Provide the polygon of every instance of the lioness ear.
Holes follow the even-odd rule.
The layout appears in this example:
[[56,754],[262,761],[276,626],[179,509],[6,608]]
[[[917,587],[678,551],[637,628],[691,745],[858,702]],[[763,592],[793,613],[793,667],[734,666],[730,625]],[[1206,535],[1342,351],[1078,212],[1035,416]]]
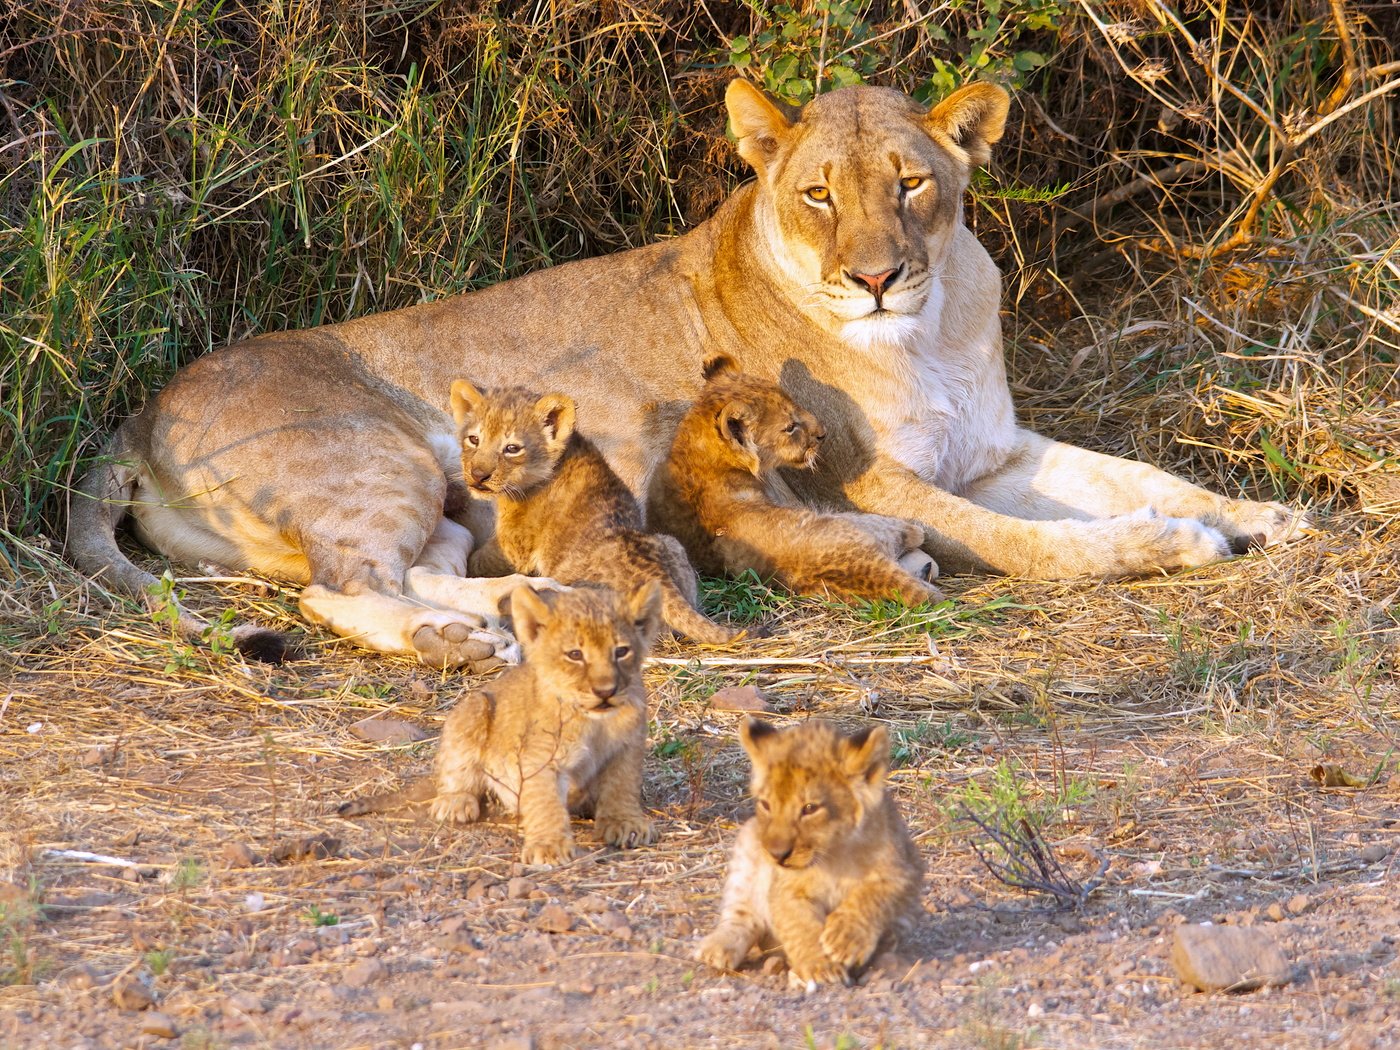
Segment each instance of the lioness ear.
[[574,432],[576,416],[576,405],[572,398],[563,394],[552,394],[539,398],[534,407],[534,411],[544,430],[549,447],[554,450],[566,444]]
[[740,727],[740,739],[742,746],[756,766],[763,762],[762,754],[766,741],[778,734],[779,730],[770,723],[754,718],[750,718]]
[[530,586],[521,586],[511,594],[511,617],[513,628],[518,639],[525,645],[533,645],[542,629],[549,621],[551,614],[548,604]]
[[720,410],[716,422],[721,439],[736,449],[747,470],[756,474],[760,466],[760,459],[753,436],[753,429],[749,411],[741,402],[730,401]]
[[707,381],[721,375],[740,371],[740,367],[733,357],[725,354],[717,354],[706,361],[703,366],[703,378]]
[[761,174],[776,155],[792,126],[782,111],[761,91],[746,80],[734,79],[727,87],[725,100],[731,127],[737,142],[737,149],[742,158]]
[[882,726],[871,726],[843,740],[841,746],[843,753],[843,766],[849,776],[861,779],[871,786],[881,784],[887,771],[889,748],[888,735]]
[[985,165],[990,160],[991,146],[1002,138],[1010,102],[1008,93],[998,86],[983,81],[962,87],[937,104],[925,118],[925,128],[935,140],[965,156],[970,167]]
[[461,426],[468,417],[479,414],[485,396],[467,380],[461,379],[452,383],[450,394],[451,410],[457,425]]
[[662,597],[660,581],[651,580],[636,589],[627,601],[628,614],[648,645],[653,641],[661,626],[661,607]]

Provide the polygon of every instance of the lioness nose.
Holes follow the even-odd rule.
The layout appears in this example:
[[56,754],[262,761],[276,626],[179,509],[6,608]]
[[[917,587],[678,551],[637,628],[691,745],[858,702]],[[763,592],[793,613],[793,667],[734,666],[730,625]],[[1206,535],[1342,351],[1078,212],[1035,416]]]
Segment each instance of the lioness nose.
[[857,282],[866,286],[873,295],[879,300],[902,268],[898,266],[878,273],[851,272],[850,276]]

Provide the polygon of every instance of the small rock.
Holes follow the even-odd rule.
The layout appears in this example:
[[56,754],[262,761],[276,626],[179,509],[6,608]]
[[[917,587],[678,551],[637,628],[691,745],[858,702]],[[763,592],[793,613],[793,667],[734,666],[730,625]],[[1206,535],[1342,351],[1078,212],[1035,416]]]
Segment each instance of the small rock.
[[164,1039],[173,1039],[178,1035],[178,1031],[172,1018],[163,1013],[152,1011],[143,1016],[141,1028],[141,1033]]
[[1277,922],[1282,921],[1285,917],[1285,912],[1282,905],[1276,902],[1269,905],[1265,910],[1265,915],[1270,921]]
[[580,914],[599,914],[608,910],[609,906],[605,899],[595,894],[589,894],[574,900],[573,909]]
[[1183,982],[1204,991],[1224,990],[1247,991],[1266,985],[1284,985],[1291,979],[1291,968],[1274,939],[1260,929],[1222,926],[1186,924],[1175,928],[1172,960],[1178,975]]
[[79,760],[79,764],[84,768],[104,767],[111,763],[115,755],[112,749],[101,746],[94,746],[86,751]]
[[228,868],[246,868],[255,866],[258,862],[258,856],[245,842],[231,841],[224,844],[221,851],[222,860]]
[[224,1009],[225,1013],[254,1015],[263,1013],[265,1009],[263,1002],[258,996],[248,992],[241,992],[230,996],[224,1003]]
[[465,899],[470,900],[475,900],[486,898],[494,884],[492,881],[483,878],[475,881],[468,887],[464,894]]
[[385,994],[378,997],[376,1001],[376,1008],[382,1012],[391,1012],[395,1010],[396,1006],[396,1002],[393,996]]
[[269,855],[273,862],[281,864],[304,860],[328,859],[339,854],[341,843],[339,839],[328,835],[317,835],[286,841],[278,844]]
[[535,886],[531,880],[521,877],[514,877],[509,880],[506,886],[506,895],[508,899],[524,899],[529,897]]
[[487,1044],[487,1050],[535,1050],[536,1043],[532,1035],[525,1035],[500,1039]]
[[347,967],[342,977],[342,984],[352,988],[363,988],[381,979],[386,971],[384,964],[373,958],[360,958],[354,963]]
[[622,913],[615,910],[609,910],[598,915],[594,920],[600,929],[626,941],[631,938],[632,930],[626,916]]
[[142,981],[134,975],[128,974],[117,979],[114,983],[111,991],[113,1002],[119,1009],[131,1011],[144,1010],[154,1005],[154,999],[150,991]]
[[1299,893],[1290,898],[1286,905],[1286,909],[1289,915],[1298,916],[1310,909],[1311,903],[1310,899],[1307,895]]
[[694,923],[689,916],[681,915],[675,921],[673,928],[673,935],[679,939],[683,939],[691,937],[695,931]]
[[709,699],[709,707],[714,710],[744,712],[772,712],[773,708],[758,688],[752,685],[736,687],[727,687],[717,690]]
[[371,743],[381,743],[391,745],[403,745],[428,739],[428,734],[418,727],[402,720],[378,716],[369,716],[349,726],[348,731],[359,740]]
[[1376,863],[1384,859],[1389,853],[1389,848],[1385,844],[1379,843],[1373,843],[1363,848],[1359,854],[1362,860],[1368,863]]
[[550,933],[562,934],[572,929],[574,919],[561,905],[553,904],[543,907],[536,917],[535,924],[538,929]]

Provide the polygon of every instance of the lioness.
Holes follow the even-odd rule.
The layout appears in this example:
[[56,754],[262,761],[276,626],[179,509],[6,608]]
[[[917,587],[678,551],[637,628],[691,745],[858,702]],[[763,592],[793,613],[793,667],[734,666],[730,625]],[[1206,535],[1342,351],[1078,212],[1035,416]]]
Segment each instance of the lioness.
[[812,410],[828,433],[820,470],[793,483],[833,504],[924,523],[927,551],[944,568],[1055,577],[1140,573],[1208,562],[1246,541],[1270,543],[1292,534],[1301,519],[1283,506],[1227,499],[1149,467],[1053,442],[1017,426],[1001,353],[998,269],[962,222],[962,197],[972,167],[985,163],[1003,131],[1009,96],[991,84],[966,85],[929,110],[895,90],[861,86],[821,95],[792,118],[746,81],[734,81],[725,98],[739,152],[757,174],[701,225],[678,239],[545,270],[474,293],[316,329],[262,335],[195,360],[118,431],[72,506],[70,552],[79,567],[132,594],[152,582],[118,551],[111,537],[118,518],[130,513],[143,540],[178,562],[210,560],[308,583],[300,602],[307,616],[375,648],[408,653],[434,664],[470,661],[479,615],[501,596],[455,578],[488,512],[447,499],[460,465],[447,396],[452,379],[571,392],[583,426],[633,493],[642,498],[678,419],[699,389],[702,360],[726,352]]

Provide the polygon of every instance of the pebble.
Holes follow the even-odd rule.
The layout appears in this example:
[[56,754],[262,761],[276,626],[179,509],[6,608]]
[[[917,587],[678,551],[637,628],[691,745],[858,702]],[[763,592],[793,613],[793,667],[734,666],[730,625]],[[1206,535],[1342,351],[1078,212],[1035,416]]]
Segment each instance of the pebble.
[[1290,898],[1285,907],[1288,913],[1293,916],[1297,916],[1302,914],[1310,908],[1312,902],[1308,896],[1304,894],[1297,894]]
[[1172,955],[1172,961],[1181,980],[1203,991],[1223,990],[1244,991],[1256,989],[1263,985],[1283,985],[1291,979],[1291,968],[1274,939],[1258,928],[1189,924],[1176,927]]
[[149,1009],[154,1003],[154,999],[150,991],[142,981],[133,975],[128,974],[115,981],[112,988],[112,1000],[119,1009],[131,1011]]
[[556,904],[550,904],[541,909],[535,919],[535,924],[537,928],[549,933],[565,933],[572,929],[574,920],[567,910]]
[[352,988],[363,988],[381,979],[386,971],[384,964],[373,958],[361,958],[346,968],[342,977],[342,984]]
[[509,880],[506,886],[506,898],[511,899],[526,899],[536,887],[531,880],[521,877],[514,877]]
[[1389,853],[1389,849],[1387,845],[1380,843],[1374,843],[1362,849],[1359,854],[1362,860],[1368,863],[1376,863],[1384,859]]
[[225,1013],[237,1013],[253,1015],[262,1014],[265,1010],[263,1002],[257,995],[247,992],[243,992],[230,995],[223,1005]]
[[770,712],[774,709],[760,690],[753,685],[737,686],[718,689],[709,699],[709,705],[712,710],[743,712]]
[[178,1031],[172,1018],[163,1013],[153,1011],[144,1015],[141,1027],[142,1034],[149,1035],[164,1039],[172,1039],[177,1036]]
[[259,860],[258,856],[247,843],[234,841],[224,843],[221,852],[221,856],[224,863],[228,868],[244,868],[256,866]]

